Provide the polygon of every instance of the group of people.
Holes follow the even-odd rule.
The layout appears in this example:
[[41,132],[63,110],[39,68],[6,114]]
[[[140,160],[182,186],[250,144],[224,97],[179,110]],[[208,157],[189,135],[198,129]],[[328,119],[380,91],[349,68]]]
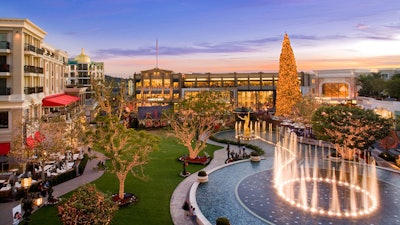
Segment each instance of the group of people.
[[192,219],[195,223],[197,218],[197,217],[196,213],[195,208],[188,203],[188,201],[185,201],[184,205],[182,206],[184,207],[182,207],[185,212],[185,219]]
[[60,199],[54,196],[53,195],[53,191],[54,191],[49,181],[44,181],[46,182],[40,182],[38,187],[40,194],[42,197],[46,197],[47,195],[47,204],[54,204],[58,202],[59,200]]
[[232,162],[237,160],[244,159],[248,158],[249,156],[246,151],[246,147],[239,144],[238,147],[238,152],[233,151],[235,150],[230,149],[230,145],[228,142],[226,150],[227,152],[227,160],[224,162],[227,163]]

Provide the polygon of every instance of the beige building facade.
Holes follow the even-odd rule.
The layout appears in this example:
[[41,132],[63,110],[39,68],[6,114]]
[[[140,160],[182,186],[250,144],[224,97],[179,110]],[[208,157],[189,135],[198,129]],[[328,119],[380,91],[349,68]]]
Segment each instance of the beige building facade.
[[[43,41],[47,33],[42,29],[27,19],[3,19],[0,19],[0,132],[0,154],[9,150],[11,140],[15,129],[19,126],[23,126],[24,122],[43,117],[44,111],[42,101],[49,96],[61,95],[64,93],[65,75],[68,70],[68,55],[65,51],[54,48]],[[29,130],[25,130],[26,135],[31,135]]]

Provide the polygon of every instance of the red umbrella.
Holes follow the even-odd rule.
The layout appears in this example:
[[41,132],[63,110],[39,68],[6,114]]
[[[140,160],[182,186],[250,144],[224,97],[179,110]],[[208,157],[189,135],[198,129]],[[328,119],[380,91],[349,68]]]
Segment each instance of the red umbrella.
[[45,136],[43,135],[39,132],[35,132],[34,137],[35,135],[35,140],[40,143],[45,139]]
[[29,136],[26,140],[26,144],[29,149],[32,150],[35,146],[36,143],[35,138],[34,140],[32,136]]

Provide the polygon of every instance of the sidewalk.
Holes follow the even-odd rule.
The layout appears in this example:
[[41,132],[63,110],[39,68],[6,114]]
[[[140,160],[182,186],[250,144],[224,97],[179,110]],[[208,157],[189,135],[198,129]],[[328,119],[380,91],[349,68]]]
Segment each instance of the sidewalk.
[[[182,207],[184,203],[188,198],[189,191],[193,183],[197,181],[197,172],[189,176],[182,181],[176,188],[173,193],[170,202],[170,212],[174,225],[193,225],[198,224],[189,219],[185,218],[184,211]],[[208,172],[212,169],[224,164],[226,159],[226,144],[216,142],[209,140],[206,142],[214,145],[221,146],[221,149],[214,152],[214,156],[210,163],[206,166],[204,170]],[[230,149],[235,149],[239,147],[234,145],[230,145]]]
[[[66,182],[60,184],[53,187],[54,193],[53,191],[53,196],[57,197],[61,196],[78,188],[83,185],[91,182],[97,179],[103,175],[104,171],[98,170],[94,170],[93,168],[97,167],[97,163],[105,158],[103,154],[96,152],[92,151],[89,154],[90,157],[97,157],[88,161],[83,174],[80,176]],[[0,203],[0,214],[1,216],[0,225],[8,225],[12,224],[12,208],[16,206],[21,203],[18,201],[13,201],[15,202]],[[46,200],[44,198],[44,203]]]

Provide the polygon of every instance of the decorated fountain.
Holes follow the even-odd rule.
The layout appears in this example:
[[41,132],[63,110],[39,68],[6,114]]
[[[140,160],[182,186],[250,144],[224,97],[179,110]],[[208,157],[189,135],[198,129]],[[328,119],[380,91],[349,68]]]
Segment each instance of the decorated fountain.
[[246,115],[242,116],[239,114],[237,114],[237,118],[241,119],[241,121],[236,121],[235,124],[235,138],[238,140],[252,140],[256,139],[260,137],[260,133],[266,131],[266,121],[252,121],[251,118],[251,111],[248,111]]
[[[400,178],[400,173],[374,166],[372,160],[365,160],[372,164],[367,164],[363,162],[349,161],[331,157],[333,152],[328,145],[323,142],[317,142],[313,145],[298,143],[299,138],[284,127],[273,128],[271,124],[254,125],[253,133],[257,138],[250,143],[263,149],[266,155],[265,159],[256,164],[245,162],[241,163],[227,164],[223,167],[209,173],[209,183],[192,187],[192,190],[196,190],[196,205],[199,209],[198,217],[204,219],[202,224],[209,224],[221,215],[225,215],[236,224],[250,224],[254,225],[277,224],[316,224],[351,225],[366,224],[370,225],[383,224],[400,224]],[[238,129],[234,131],[221,132],[218,138],[234,140],[238,136]]]
[[[273,179],[275,187],[279,196],[291,205],[304,211],[325,216],[346,217],[358,217],[372,213],[379,207],[379,193],[378,184],[376,176],[376,169],[374,163],[370,164],[362,163],[363,164],[350,163],[342,160],[339,167],[335,162],[335,167],[329,159],[325,166],[320,166],[319,160],[316,152],[312,152],[311,148],[300,150],[297,141],[297,137],[294,133],[287,135],[275,146],[275,153],[273,173]],[[321,200],[320,193],[328,193],[329,199]]]

